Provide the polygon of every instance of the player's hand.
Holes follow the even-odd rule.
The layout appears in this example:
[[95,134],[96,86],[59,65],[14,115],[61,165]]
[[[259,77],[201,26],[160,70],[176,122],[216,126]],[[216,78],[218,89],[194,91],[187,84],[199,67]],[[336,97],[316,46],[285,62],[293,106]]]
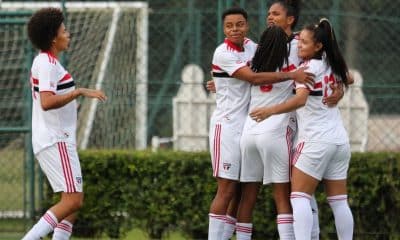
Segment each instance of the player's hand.
[[212,80],[208,80],[210,81],[207,81],[206,85],[206,89],[211,92],[215,93],[216,91],[215,82]]
[[297,82],[303,84],[313,86],[314,84],[314,79],[315,75],[311,73],[305,72],[305,70],[309,67],[300,67],[302,68],[298,68],[296,71],[292,72],[292,79]]
[[344,93],[343,84],[336,84],[332,83],[331,82],[330,87],[332,90],[332,94],[328,96],[323,99],[323,103],[330,107],[336,106],[340,100],[341,100],[344,95]]
[[250,114],[249,114],[252,119],[257,122],[260,122],[268,118],[273,115],[272,111],[271,111],[272,109],[268,107],[263,107],[259,108],[256,108],[251,111]]
[[79,88],[78,90],[80,94],[80,95],[91,98],[96,98],[104,102],[105,100],[106,102],[107,98],[103,91],[99,90],[90,89],[84,88]]

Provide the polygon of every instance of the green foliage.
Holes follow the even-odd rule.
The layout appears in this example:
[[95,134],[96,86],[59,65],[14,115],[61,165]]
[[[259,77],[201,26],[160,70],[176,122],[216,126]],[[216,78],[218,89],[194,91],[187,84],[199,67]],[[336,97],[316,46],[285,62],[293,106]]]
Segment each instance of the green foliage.
[[[207,238],[209,207],[215,193],[216,185],[211,173],[211,166],[208,153],[161,152],[154,153],[147,151],[138,152],[134,151],[82,151],[80,155],[84,179],[85,203],[75,227],[75,233],[84,236],[99,236],[105,234],[112,238],[122,238],[131,228],[136,227],[145,230],[151,239],[159,239],[166,236],[170,232],[178,229],[185,234],[188,238],[203,239]],[[396,191],[400,186],[400,153],[387,153],[353,154],[349,174],[349,200],[355,220],[355,232],[359,239],[394,239],[400,235],[400,221],[397,215],[400,211],[400,195]],[[277,234],[275,221],[276,215],[270,187],[264,187],[259,196],[256,209],[254,213],[254,239],[277,239]],[[335,238],[335,229],[332,215],[321,187],[316,195],[319,203],[321,235],[322,239],[328,239]]]

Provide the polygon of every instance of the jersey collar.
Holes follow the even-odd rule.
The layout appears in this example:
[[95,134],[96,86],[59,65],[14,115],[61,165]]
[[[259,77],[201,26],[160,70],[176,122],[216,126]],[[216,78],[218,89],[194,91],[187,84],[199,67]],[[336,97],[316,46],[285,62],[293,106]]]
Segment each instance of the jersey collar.
[[226,43],[228,46],[228,48],[232,49],[238,52],[242,52],[244,51],[244,47],[242,48],[238,46],[231,41],[227,38],[225,38],[224,43]]

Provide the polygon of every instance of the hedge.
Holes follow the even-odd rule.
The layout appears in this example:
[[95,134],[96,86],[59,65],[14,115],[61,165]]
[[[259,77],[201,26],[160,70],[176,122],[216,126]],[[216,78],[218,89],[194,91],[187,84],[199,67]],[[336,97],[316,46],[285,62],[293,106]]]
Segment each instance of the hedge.
[[[85,197],[84,206],[79,213],[79,217],[74,227],[75,235],[90,237],[94,237],[106,234],[109,238],[120,238],[135,226],[145,230],[151,239],[159,239],[172,230],[178,230],[184,233],[188,238],[197,239],[206,239],[208,227],[208,211],[216,189],[216,183],[211,170],[210,157],[208,153],[195,153],[164,151],[154,153],[149,151],[91,151],[80,151],[80,158],[83,172]],[[400,187],[400,153],[353,153],[349,174],[349,200],[355,220],[355,233],[357,239],[400,239],[400,195],[397,191]],[[277,234],[275,220],[276,215],[270,187],[263,187],[259,197],[254,215],[254,239],[277,239]],[[336,238],[333,217],[321,186],[316,195],[319,203],[321,239],[329,239]]]

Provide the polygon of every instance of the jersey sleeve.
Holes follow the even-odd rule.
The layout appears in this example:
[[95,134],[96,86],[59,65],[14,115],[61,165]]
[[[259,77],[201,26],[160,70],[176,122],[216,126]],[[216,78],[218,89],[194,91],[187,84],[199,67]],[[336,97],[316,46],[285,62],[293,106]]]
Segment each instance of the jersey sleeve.
[[48,91],[51,92],[56,93],[57,87],[57,70],[55,64],[48,61],[48,59],[42,58],[41,58],[39,63],[38,70],[39,86],[39,90],[40,92],[44,92]]
[[[318,65],[315,61],[311,60],[304,63],[300,64],[299,68],[302,67],[306,67],[308,68],[304,71],[312,74],[316,77],[317,77],[320,70]],[[300,83],[299,83],[295,81],[295,87],[296,89],[301,88],[306,88],[310,90],[311,90],[315,87],[313,86],[304,84]],[[315,80],[317,80],[316,78]]]
[[247,62],[242,61],[242,60],[232,52],[226,51],[221,51],[215,53],[213,61],[213,65],[217,66],[221,69],[226,72],[231,76],[239,69],[243,67],[247,66]]

